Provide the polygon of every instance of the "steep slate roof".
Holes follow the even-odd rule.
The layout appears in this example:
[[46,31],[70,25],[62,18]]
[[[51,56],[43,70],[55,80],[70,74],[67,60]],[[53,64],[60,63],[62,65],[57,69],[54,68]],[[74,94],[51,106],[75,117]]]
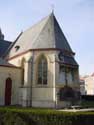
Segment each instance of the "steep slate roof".
[[9,55],[9,57],[11,57],[26,51],[32,49],[42,49],[55,48],[70,51],[68,52],[72,52],[72,50],[67,41],[57,21],[53,13],[51,13],[51,14],[42,20],[38,23],[33,26],[27,30],[23,32],[23,33],[16,42],[11,49]]
[[1,58],[0,59],[0,66],[11,67],[18,68],[14,65],[9,63],[5,60]]
[[78,65],[75,59],[73,58],[75,57],[70,56],[72,57],[64,56],[64,64],[68,64],[76,66],[78,66]]
[[22,34],[24,32],[21,32],[17,37],[14,42],[12,42],[8,48],[3,55],[3,58],[5,58],[9,53],[11,49],[19,38]]
[[2,57],[8,48],[11,44],[11,42],[4,40],[0,40],[0,57]]

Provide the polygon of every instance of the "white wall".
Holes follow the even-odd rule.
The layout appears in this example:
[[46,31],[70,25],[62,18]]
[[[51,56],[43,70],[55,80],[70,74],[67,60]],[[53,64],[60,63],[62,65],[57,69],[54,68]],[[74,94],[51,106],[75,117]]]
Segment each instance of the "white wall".
[[[15,58],[11,60],[9,60],[9,62],[16,65],[17,66],[21,66],[22,59],[24,58],[25,60],[25,67],[24,86],[23,90],[21,90],[23,94],[22,96],[23,102],[22,100],[23,106],[27,106],[27,103],[29,104],[29,103],[31,99],[32,98],[32,105],[36,107],[47,107],[48,104],[48,107],[52,107],[55,106],[57,98],[56,88],[61,88],[63,87],[65,83],[64,82],[64,78],[62,79],[60,78],[59,73],[59,63],[57,62],[58,60],[58,51],[35,51],[33,52],[31,51],[25,54]],[[37,84],[37,66],[39,58],[42,54],[47,58],[48,64],[48,84],[46,85],[41,86]],[[71,81],[70,74],[68,74],[68,78],[69,80],[68,82],[70,87],[74,88],[74,89],[79,91],[80,87],[79,80],[78,68],[75,72],[75,78],[74,82]],[[30,93],[31,89],[27,89],[31,87],[32,85],[32,97],[31,97]],[[34,57],[33,60],[33,64],[32,61],[32,57]],[[33,76],[33,80],[32,78]],[[29,106],[31,105],[28,105]]]
[[88,96],[89,95],[94,95],[94,76],[87,76],[89,77],[85,78],[85,88]]
[[[31,90],[26,88],[30,88],[32,84],[32,100],[34,103],[32,104],[35,104],[35,100],[38,104],[38,101],[40,106],[40,102],[44,101],[49,103],[50,101],[52,106],[52,102],[54,106],[55,96],[55,53],[57,52],[53,51],[34,51],[34,54],[32,51],[20,56],[9,61],[11,63],[16,65],[17,66],[21,66],[21,62],[24,57],[25,61],[25,65],[24,70],[25,68],[24,81],[23,96],[22,98],[24,102],[23,106],[24,105],[25,106],[28,101],[28,104],[31,99],[31,95],[29,94]],[[41,86],[37,84],[37,67],[38,61],[40,57],[42,54],[47,58],[48,66],[48,76],[47,81],[48,81],[47,85]],[[33,65],[32,62],[32,57],[34,57],[33,60]],[[32,78],[33,76],[33,80]],[[29,99],[28,97],[29,95]],[[37,103],[36,105],[38,105]]]
[[19,104],[19,88],[21,85],[21,70],[19,69],[7,67],[4,67],[0,66],[0,105],[4,105],[6,103],[4,102],[5,96],[5,86],[6,80],[9,76],[12,80],[12,92],[11,101],[11,105]]

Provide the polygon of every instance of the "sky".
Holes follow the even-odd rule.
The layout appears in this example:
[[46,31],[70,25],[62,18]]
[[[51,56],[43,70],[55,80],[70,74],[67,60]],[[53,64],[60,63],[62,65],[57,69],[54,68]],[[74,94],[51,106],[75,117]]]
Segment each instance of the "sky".
[[66,37],[72,49],[76,54],[75,57],[79,65],[79,69],[80,75],[89,75],[93,73],[94,71],[94,0],[14,0],[0,0],[0,26],[5,36],[6,41],[7,40],[14,41],[19,33],[27,29],[39,21],[44,17],[48,15],[52,12],[52,9],[54,9],[54,13],[62,29],[62,30]]

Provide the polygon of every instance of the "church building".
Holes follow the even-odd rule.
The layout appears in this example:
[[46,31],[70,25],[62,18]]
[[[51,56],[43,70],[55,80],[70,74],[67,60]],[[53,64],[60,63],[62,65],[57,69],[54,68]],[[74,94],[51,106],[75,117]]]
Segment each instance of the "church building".
[[79,73],[79,68],[78,64],[75,60],[75,54],[72,50],[58,23],[56,18],[52,12],[50,15],[46,17],[36,24],[34,25],[30,28],[23,32],[21,32],[14,42],[12,42],[4,40],[4,36],[0,29],[0,105],[17,105],[26,107],[30,106],[31,107],[60,108],[79,103],[80,95]]

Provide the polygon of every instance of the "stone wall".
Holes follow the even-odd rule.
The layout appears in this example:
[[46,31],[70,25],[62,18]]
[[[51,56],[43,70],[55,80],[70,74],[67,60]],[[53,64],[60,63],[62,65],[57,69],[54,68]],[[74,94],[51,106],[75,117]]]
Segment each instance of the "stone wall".
[[11,105],[14,105],[19,104],[19,88],[21,85],[21,69],[9,67],[6,67],[0,66],[0,105],[5,105],[5,92],[6,80],[7,78],[11,78],[12,82],[12,86],[11,101]]

